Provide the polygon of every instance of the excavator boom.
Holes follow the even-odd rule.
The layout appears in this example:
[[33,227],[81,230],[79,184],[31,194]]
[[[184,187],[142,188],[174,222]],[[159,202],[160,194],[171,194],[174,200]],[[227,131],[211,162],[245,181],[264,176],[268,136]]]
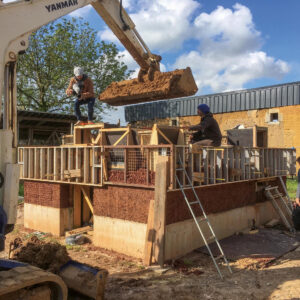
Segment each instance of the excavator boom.
[[99,95],[99,100],[114,106],[133,104],[158,100],[176,98],[195,94],[198,90],[196,85],[190,68],[183,70],[176,70],[172,72],[161,73],[159,68],[159,64],[161,57],[152,53],[137,31],[133,22],[121,5],[118,0],[103,0],[97,1],[92,4],[95,9],[118,38],[127,50],[139,65],[141,69],[137,79],[127,80],[119,82],[114,82],[108,86],[106,90]]

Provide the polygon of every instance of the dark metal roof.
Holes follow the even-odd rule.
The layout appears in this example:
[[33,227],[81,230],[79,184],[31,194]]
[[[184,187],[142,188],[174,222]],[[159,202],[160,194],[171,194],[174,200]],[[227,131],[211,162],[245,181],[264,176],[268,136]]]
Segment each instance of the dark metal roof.
[[67,120],[76,121],[76,116],[67,114],[52,113],[44,112],[32,111],[18,110],[18,117],[20,118],[24,118],[24,117],[28,118],[32,117],[33,118],[44,118],[58,120]]
[[300,82],[289,83],[276,85],[250,89],[199,96],[195,96],[176,99],[172,99],[137,105],[132,105],[125,107],[125,121],[130,122],[158,119],[162,119],[171,117],[188,116],[197,115],[197,106],[200,104],[205,103],[209,105],[212,113],[223,113],[248,110],[270,108],[283,106],[296,105],[300,105]]

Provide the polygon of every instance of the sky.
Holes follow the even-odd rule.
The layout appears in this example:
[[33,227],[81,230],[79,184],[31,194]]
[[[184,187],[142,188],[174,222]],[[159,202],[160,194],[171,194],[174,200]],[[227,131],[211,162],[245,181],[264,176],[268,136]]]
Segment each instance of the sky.
[[[152,52],[162,56],[161,71],[169,71],[179,68],[191,67],[198,89],[198,95],[250,88],[300,80],[300,60],[299,56],[300,44],[299,30],[300,26],[300,20],[299,16],[300,0],[245,0],[237,1],[227,0],[221,1],[207,0],[123,0],[123,5],[136,25],[136,28]],[[124,55],[123,60],[128,66],[130,70],[138,71],[139,67],[90,5],[69,14],[73,17],[83,17],[97,31],[99,40],[116,43],[120,51]],[[105,114],[104,121],[115,122],[120,118],[124,124],[124,109],[120,108],[116,111]]]

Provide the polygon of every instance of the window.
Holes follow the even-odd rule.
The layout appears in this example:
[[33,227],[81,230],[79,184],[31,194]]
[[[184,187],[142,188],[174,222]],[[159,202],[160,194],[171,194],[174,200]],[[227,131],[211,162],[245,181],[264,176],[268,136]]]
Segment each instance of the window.
[[171,126],[178,126],[178,123],[177,119],[172,119],[171,122]]
[[279,122],[279,118],[278,113],[271,113],[270,116],[270,122]]

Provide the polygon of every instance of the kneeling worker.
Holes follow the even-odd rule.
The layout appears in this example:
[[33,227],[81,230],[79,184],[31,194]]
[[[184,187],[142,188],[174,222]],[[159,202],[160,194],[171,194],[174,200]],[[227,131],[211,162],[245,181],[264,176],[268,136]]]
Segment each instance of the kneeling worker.
[[77,123],[74,125],[82,125],[84,124],[81,119],[81,115],[80,106],[84,104],[88,104],[88,124],[93,124],[93,111],[95,101],[95,97],[92,80],[84,73],[82,67],[74,67],[74,74],[76,76],[71,78],[69,85],[65,93],[69,96],[74,95],[78,96],[74,103],[75,114],[77,118]]
[[187,127],[191,131],[197,131],[192,136],[190,142],[193,144],[205,146],[214,146],[216,147],[221,145],[222,135],[219,126],[217,122],[213,117],[213,115],[210,111],[209,105],[204,104],[200,104],[197,111],[199,116],[201,117],[201,121],[198,125]]

